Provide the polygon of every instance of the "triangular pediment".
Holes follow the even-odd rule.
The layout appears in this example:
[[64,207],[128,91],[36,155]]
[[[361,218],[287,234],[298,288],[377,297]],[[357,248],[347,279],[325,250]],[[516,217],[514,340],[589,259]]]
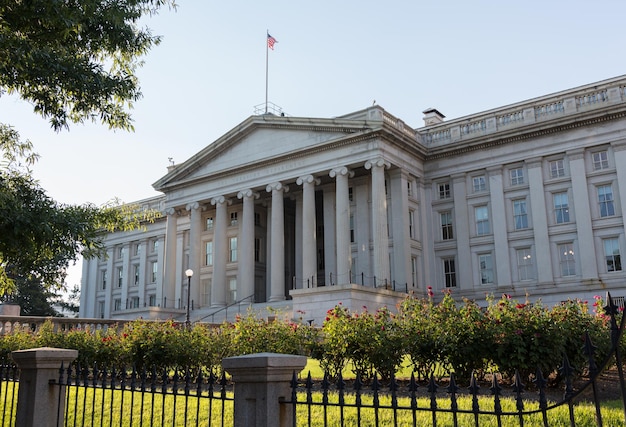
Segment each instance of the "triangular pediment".
[[370,131],[377,124],[371,121],[347,119],[320,119],[266,116],[253,116],[248,119],[196,154],[182,164],[170,167],[168,174],[154,184],[155,189],[161,191],[191,182],[217,176],[239,170],[254,169],[266,163],[274,162],[278,159],[301,155],[306,152],[318,150],[322,147],[337,143],[354,136],[357,132]]

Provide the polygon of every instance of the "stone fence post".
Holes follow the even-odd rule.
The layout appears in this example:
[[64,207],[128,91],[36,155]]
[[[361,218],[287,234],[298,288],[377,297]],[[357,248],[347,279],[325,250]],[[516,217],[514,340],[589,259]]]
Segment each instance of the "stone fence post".
[[293,425],[293,416],[291,408],[280,404],[281,399],[291,400],[291,382],[294,370],[298,373],[305,367],[308,359],[304,356],[299,356],[269,353],[259,353],[248,355],[225,358],[222,362],[223,367],[232,377],[234,384],[234,427],[287,427]]
[[[78,355],[78,351],[74,350],[50,348],[36,348],[27,350],[14,351],[10,354],[20,370],[18,398],[16,417],[16,426],[25,427],[52,427],[64,424],[65,395],[66,387],[58,385],[59,371],[62,365],[66,368]],[[59,424],[56,423],[59,416]]]

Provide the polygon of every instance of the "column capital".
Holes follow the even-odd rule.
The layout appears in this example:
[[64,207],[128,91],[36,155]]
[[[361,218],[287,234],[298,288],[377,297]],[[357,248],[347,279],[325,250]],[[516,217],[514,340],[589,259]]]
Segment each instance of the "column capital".
[[580,149],[575,149],[566,151],[566,154],[570,161],[583,159],[584,157],[584,148],[578,148]]
[[321,181],[319,178],[314,178],[316,177],[310,174],[309,175],[305,175],[300,177],[298,177],[296,181],[297,185],[302,185],[305,183],[317,185],[319,185]]
[[381,167],[387,169],[389,169],[391,165],[388,161],[384,160],[381,156],[381,158],[372,159],[367,161],[364,165],[365,169],[372,169],[375,167]]
[[193,202],[186,205],[186,210],[189,211],[195,210],[200,208],[200,204],[197,202]]
[[164,209],[163,213],[167,216],[173,216],[177,215],[177,212],[175,208],[169,207],[171,208],[168,208]]
[[287,192],[289,191],[289,187],[285,185],[284,185],[280,182],[277,182],[269,184],[265,187],[267,192],[271,192],[275,190],[278,191],[282,191]]
[[331,178],[335,178],[335,177],[340,175],[343,176],[347,175],[349,177],[347,178],[352,178],[354,175],[354,171],[351,170],[344,166],[342,167],[335,168],[330,170],[329,175]]
[[614,151],[622,151],[626,150],[626,141],[624,140],[619,140],[611,142],[611,147],[612,147]]
[[466,179],[466,173],[454,173],[456,174],[451,174],[450,177],[453,182],[464,182]]
[[523,160],[526,165],[528,169],[541,167],[543,163],[543,158],[541,157],[532,157],[534,158],[530,158]]
[[495,166],[490,166],[486,168],[486,172],[490,175],[498,174],[502,174],[503,168],[503,166],[501,165],[493,165]]
[[211,199],[211,205],[215,205],[216,207],[219,203],[220,205],[225,203],[228,205],[229,205],[233,202],[231,200],[226,198],[223,196],[218,196]]
[[243,190],[239,191],[237,195],[238,199],[250,198],[257,199],[259,198],[259,193],[252,191],[254,190],[248,189]]

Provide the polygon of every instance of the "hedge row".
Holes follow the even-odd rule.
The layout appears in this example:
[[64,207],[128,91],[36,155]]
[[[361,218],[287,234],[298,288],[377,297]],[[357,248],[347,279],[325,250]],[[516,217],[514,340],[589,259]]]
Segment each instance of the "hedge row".
[[322,327],[309,326],[297,320],[276,320],[268,322],[253,313],[240,317],[233,323],[225,323],[217,327],[199,324],[188,330],[182,325],[170,321],[156,322],[138,320],[125,325],[121,330],[110,328],[105,331],[72,330],[64,332],[53,332],[52,323],[47,323],[35,333],[23,329],[0,337],[0,358],[6,361],[13,350],[47,346],[79,350],[79,363],[83,366],[96,364],[102,367],[135,365],[138,369],[155,367],[159,369],[183,366],[217,372],[224,357],[262,352],[298,354],[318,359],[324,370],[334,377],[347,366],[366,378],[376,371],[385,378],[396,372],[404,361],[409,360],[419,375],[428,375],[438,368],[465,378],[473,371],[479,374],[496,369],[504,375],[512,375],[517,368],[523,375],[533,374],[539,366],[545,375],[556,372],[567,354],[573,366],[585,367],[588,360],[583,350],[587,332],[597,349],[597,361],[607,353],[610,345],[610,335],[607,317],[598,310],[603,304],[598,296],[591,306],[585,301],[570,301],[550,308],[538,303],[520,303],[503,294],[501,299],[488,298],[486,309],[471,300],[455,301],[448,292],[438,304],[431,299],[406,298],[398,307],[395,314],[385,308],[371,313],[365,307],[359,312],[350,311],[340,304],[328,312]]

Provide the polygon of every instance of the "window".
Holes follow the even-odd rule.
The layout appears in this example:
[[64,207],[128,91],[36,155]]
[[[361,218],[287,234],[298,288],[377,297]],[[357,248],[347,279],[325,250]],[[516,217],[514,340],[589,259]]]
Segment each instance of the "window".
[[230,225],[232,226],[236,226],[238,222],[237,216],[238,218],[237,212],[231,212],[230,217]]
[[105,316],[105,302],[103,301],[99,301],[98,304],[98,309],[97,316],[103,319]]
[[137,286],[139,283],[140,276],[139,275],[140,269],[139,265],[135,264],[133,268],[134,272],[134,276],[133,283],[134,286]]
[[137,296],[135,296],[130,299],[130,308],[139,308],[139,297]]
[[120,311],[121,309],[121,299],[115,299],[114,302],[114,306],[113,310],[116,311]]
[[412,197],[413,195],[413,186],[411,181],[407,181],[407,193],[409,197]]
[[229,279],[229,284],[230,302],[234,302],[237,301],[237,282],[236,278],[233,278]]
[[612,189],[611,185],[602,185],[597,187],[599,207],[600,209],[600,216],[602,217],[615,216],[614,203]]
[[119,259],[123,259],[124,258],[125,250],[125,246],[124,248],[123,246],[119,248],[118,253],[118,257]]
[[229,262],[237,262],[237,237],[232,237],[230,238],[229,249]]
[[155,294],[151,294],[150,296],[149,294],[149,306],[152,307],[156,306],[156,296]]
[[214,223],[213,217],[208,217],[206,218],[205,227],[206,231],[209,231],[213,229]]
[[488,210],[487,206],[475,207],[476,230],[477,235],[486,235],[490,233],[490,226],[489,219]]
[[443,260],[444,274],[445,283],[445,287],[449,288],[450,287],[456,287],[456,277],[455,262],[454,258],[447,258]]
[[254,243],[254,261],[256,262],[260,262],[261,256],[260,258],[261,250],[261,239],[257,238],[255,238]]
[[608,272],[622,271],[619,243],[617,238],[603,239],[603,244],[604,248],[607,271]]
[[[417,284],[417,258],[413,256],[411,258],[411,269],[412,285],[415,287]],[[353,266],[353,270],[354,272],[354,268]]]
[[450,184],[448,183],[439,183],[438,186],[439,195],[439,199],[449,199],[451,196],[450,188]]
[[576,275],[576,268],[574,254],[573,243],[567,243],[563,244],[558,245],[559,258],[562,276],[572,276]]
[[349,201],[352,202],[354,201],[353,191],[353,187],[349,187],[348,190]]
[[443,240],[453,240],[453,229],[452,216],[451,211],[440,212],[442,239]]
[[532,258],[530,248],[525,248],[521,249],[517,249],[516,252],[518,272],[519,280],[530,280],[534,279],[534,274]]
[[413,239],[415,238],[414,227],[415,215],[415,211],[413,210],[409,210],[409,215],[408,219],[409,223],[409,236],[412,240]]
[[205,265],[208,266],[212,266],[213,264],[213,243],[212,241],[209,241],[205,242]]
[[526,199],[519,199],[517,200],[513,200],[513,206],[514,222],[515,230],[519,230],[528,228],[528,219],[526,203]]
[[106,289],[107,285],[107,272],[106,270],[102,270],[101,273],[101,287],[104,291]]
[[261,224],[261,217],[260,213],[256,212],[254,214],[254,222],[255,226],[260,226]]
[[151,262],[151,283],[156,283],[157,279],[157,277],[158,265],[156,261],[152,261],[154,262]]
[[550,176],[551,178],[555,178],[564,177],[565,175],[564,164],[563,159],[557,159],[559,160],[554,160],[549,162],[549,170]]
[[156,252],[158,251],[159,243],[160,242],[156,239],[152,241],[152,248],[151,252],[155,253]]
[[140,254],[141,250],[141,245],[142,244],[138,243],[134,245],[134,255],[137,256]]
[[607,151],[602,151],[598,152],[592,153],[592,157],[593,167],[594,170],[601,170],[606,169],[609,167],[608,160],[608,156]]
[[488,254],[479,254],[479,265],[481,280],[481,284],[490,284],[494,283],[493,263],[492,256],[489,252]]
[[118,287],[122,287],[123,281],[123,267],[119,267],[117,268],[118,278],[117,282]]
[[553,194],[553,202],[554,206],[555,220],[557,224],[567,223],[570,221],[569,212],[568,196],[567,192],[562,192]]
[[486,189],[486,182],[485,177],[486,176],[482,175],[481,176],[477,176],[472,178],[473,192],[478,192],[485,191]]
[[[355,237],[354,220],[354,216],[351,212],[349,218],[350,238],[350,242],[353,243],[355,242]],[[411,228],[411,225],[408,226]],[[409,221],[411,221],[410,218]]]
[[522,168],[515,168],[510,170],[510,177],[511,185],[513,186],[517,185],[520,185],[524,183],[524,172]]

